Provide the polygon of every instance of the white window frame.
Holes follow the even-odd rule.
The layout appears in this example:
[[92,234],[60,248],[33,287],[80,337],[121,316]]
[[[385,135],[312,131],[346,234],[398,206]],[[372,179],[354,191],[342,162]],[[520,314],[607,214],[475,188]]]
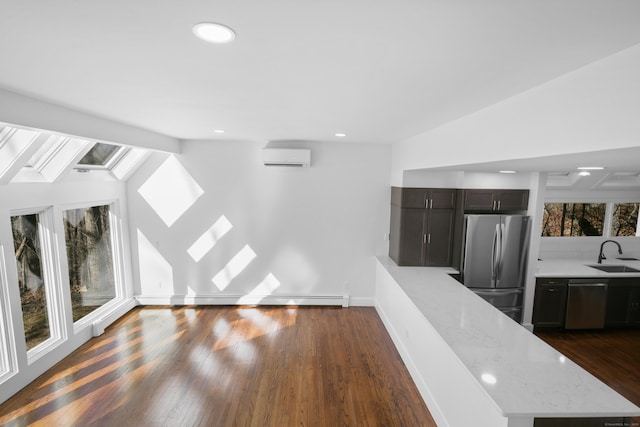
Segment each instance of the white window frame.
[[[73,329],[75,334],[99,321],[107,317],[116,307],[120,306],[126,296],[125,287],[125,272],[122,223],[120,212],[120,201],[116,199],[109,199],[109,200],[85,202],[75,204],[71,204],[62,206],[60,212],[61,218],[63,218],[63,212],[68,210],[81,209],[105,205],[109,206],[109,218],[110,234],[112,249],[115,292],[114,298],[90,313],[73,323]],[[63,268],[65,269],[67,278],[66,283],[67,289],[69,284],[68,263],[66,251],[66,242],[63,236],[63,241],[65,245],[64,251]],[[69,297],[68,305],[71,313],[71,302]],[[66,292],[70,297],[70,289]]]
[[623,238],[640,237],[640,214],[636,226],[636,236],[612,236],[611,234],[613,223],[613,219],[614,205],[618,204],[631,203],[640,203],[640,201],[632,201],[626,200],[624,201],[615,201],[608,203],[607,210],[609,214],[608,225],[608,237],[617,238]]
[[60,249],[56,243],[53,211],[53,207],[48,207],[14,210],[10,212],[10,216],[30,215],[34,214],[39,215],[38,232],[40,240],[42,269],[47,305],[50,335],[48,339],[27,351],[27,364],[32,364],[57,347],[68,339],[67,329],[65,325],[66,314],[65,300],[61,276]]
[[6,272],[5,257],[5,247],[0,244],[0,384],[4,383],[7,379],[14,375],[18,372],[18,362],[16,349],[14,344],[15,340],[14,326],[9,311],[10,304],[9,304],[7,288],[9,283]]
[[[100,142],[102,144],[114,146],[118,147],[118,149],[107,162],[103,165],[97,165],[83,164],[77,163],[74,167],[75,171],[92,170],[110,170],[122,160],[127,154],[130,150],[130,148],[125,146],[119,146],[115,144]],[[91,148],[95,145],[94,143]]]

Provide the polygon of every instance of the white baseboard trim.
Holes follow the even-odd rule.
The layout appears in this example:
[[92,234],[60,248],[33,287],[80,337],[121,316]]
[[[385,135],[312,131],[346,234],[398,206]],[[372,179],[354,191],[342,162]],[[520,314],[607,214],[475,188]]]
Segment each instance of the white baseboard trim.
[[349,300],[349,305],[352,306],[373,307],[375,306],[375,299],[372,297],[350,297]]
[[162,296],[149,296],[141,295],[134,297],[140,305],[319,305],[348,307],[350,303],[350,299],[348,295],[246,295],[233,295],[226,294],[222,295],[184,295]]

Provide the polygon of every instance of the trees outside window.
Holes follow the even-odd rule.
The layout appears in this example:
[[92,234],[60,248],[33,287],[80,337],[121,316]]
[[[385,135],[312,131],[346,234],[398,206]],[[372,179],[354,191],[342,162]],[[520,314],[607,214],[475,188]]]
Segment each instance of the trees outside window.
[[612,223],[611,236],[636,236],[638,231],[638,214],[640,203],[618,203],[614,204],[612,219]]
[[63,211],[67,257],[68,261],[73,318],[74,322],[82,318],[116,297],[113,252],[110,227],[110,209],[109,205],[91,207]]
[[40,236],[40,221],[39,214],[11,216],[11,221],[18,274],[18,283],[20,294],[25,337],[27,351],[51,337],[49,314],[47,307],[47,298],[42,266],[42,252]]
[[605,217],[605,203],[545,203],[543,217],[542,236],[602,236]]

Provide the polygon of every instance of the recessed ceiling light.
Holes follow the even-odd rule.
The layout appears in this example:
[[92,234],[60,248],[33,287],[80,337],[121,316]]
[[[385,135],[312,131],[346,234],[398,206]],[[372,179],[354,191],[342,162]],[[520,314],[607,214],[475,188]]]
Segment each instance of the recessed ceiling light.
[[514,174],[517,172],[513,170],[500,170],[499,173],[506,174]]
[[219,134],[226,132],[223,130],[217,129],[213,131],[215,132],[213,133],[221,133]]
[[588,176],[592,175],[591,174],[590,172],[586,170],[582,170],[582,171],[578,173],[578,175],[583,177]]
[[601,170],[605,169],[604,167],[594,166],[589,166],[585,167],[579,167],[576,169],[581,170]]
[[236,36],[235,32],[230,28],[222,24],[207,22],[202,22],[193,26],[193,32],[195,36],[204,41],[217,44],[228,43],[234,40]]
[[346,137],[346,134],[344,133],[336,133],[335,136],[338,137]]

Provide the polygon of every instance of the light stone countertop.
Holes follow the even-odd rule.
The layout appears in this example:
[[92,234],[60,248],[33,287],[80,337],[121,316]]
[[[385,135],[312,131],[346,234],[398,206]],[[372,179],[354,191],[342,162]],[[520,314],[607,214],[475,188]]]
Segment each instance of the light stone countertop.
[[379,257],[378,261],[390,274],[500,409],[504,416],[549,417],[591,417],[640,416],[640,408],[636,406],[495,308],[448,275],[457,272],[453,269],[420,267],[398,267],[389,257]]
[[[588,266],[598,265],[596,260],[590,261],[570,259],[545,259],[537,261],[535,277],[546,278],[602,278],[625,277],[640,277],[640,272],[618,273],[608,273]],[[623,265],[640,270],[640,261],[629,261],[614,259],[603,260],[602,265]]]

